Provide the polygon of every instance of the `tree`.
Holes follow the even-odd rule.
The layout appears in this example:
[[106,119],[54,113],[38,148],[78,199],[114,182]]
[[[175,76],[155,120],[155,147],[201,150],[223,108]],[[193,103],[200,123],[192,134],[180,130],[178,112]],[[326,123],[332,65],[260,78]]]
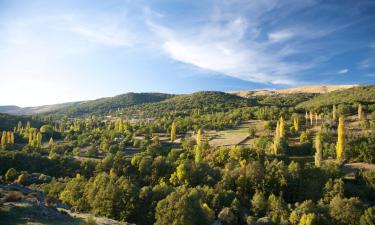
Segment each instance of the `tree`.
[[274,154],[280,154],[282,151],[284,147],[285,139],[285,121],[283,117],[280,117],[279,121],[277,123],[276,129],[275,131],[273,148]]
[[286,208],[286,205],[284,201],[280,196],[278,197],[273,194],[271,194],[268,199],[268,213],[267,215],[271,217],[272,221],[277,224],[283,224],[287,223],[288,219],[288,212]]
[[198,129],[196,137],[196,142],[198,146],[201,145],[201,140],[202,136],[201,138],[202,133],[201,135],[201,129]]
[[226,207],[222,209],[218,215],[218,218],[221,220],[219,221],[225,222],[223,223],[229,225],[233,224],[236,224],[236,217],[232,211],[229,207]]
[[348,224],[357,224],[360,219],[362,212],[362,207],[360,202],[358,198],[348,198],[350,199],[339,197],[341,196],[335,196],[331,201],[329,205],[329,213],[331,217],[339,223]]
[[154,224],[157,225],[173,224],[174,225],[208,225],[212,224],[211,213],[207,213],[207,209],[202,205],[205,205],[201,203],[200,193],[195,189],[188,189],[181,187],[167,196],[167,197],[157,203],[155,217],[156,220]]
[[174,121],[171,126],[171,133],[170,134],[171,138],[170,136],[171,140],[171,143],[174,143],[176,136],[176,125]]
[[310,110],[309,119],[310,117],[310,125],[313,126],[313,114]]
[[305,113],[305,121],[306,125],[305,123],[307,129],[309,117],[307,110]]
[[8,169],[8,170],[5,175],[5,180],[9,182],[13,182],[17,177],[18,175],[17,171],[13,168],[12,168]]
[[363,116],[363,115],[362,112],[363,114],[362,108],[362,104],[359,103],[358,106],[358,119],[361,120]]
[[299,120],[298,116],[295,116],[293,119],[293,126],[295,131],[298,132],[299,130]]
[[28,175],[26,172],[22,172],[18,177],[17,179],[17,183],[24,185],[25,185],[27,181]]
[[314,213],[310,213],[308,214],[303,214],[299,223],[299,225],[319,225],[317,215]]
[[6,143],[6,133],[7,132],[3,131],[1,137],[1,143],[2,147],[5,147]]
[[369,207],[371,208],[366,209],[363,214],[360,218],[360,225],[375,225],[375,207]]
[[252,211],[254,212],[255,216],[259,217],[264,215],[267,207],[267,202],[264,196],[263,192],[257,191],[256,192],[253,196],[251,201]]
[[314,159],[315,157],[315,166],[317,167],[321,167],[322,161],[322,150],[321,135],[321,131],[319,130],[316,136],[315,141],[315,147],[316,151],[315,155]]
[[280,131],[280,124],[278,120],[277,125],[275,131],[273,147],[273,152],[275,155],[279,154],[281,142]]
[[15,143],[15,139],[13,131],[11,134],[11,144],[14,144]]
[[345,156],[345,132],[344,117],[340,115],[338,129],[337,134],[338,132],[338,137],[336,147],[336,156],[338,161],[340,161],[344,160]]
[[50,148],[53,147],[54,143],[54,141],[52,137],[51,137],[49,141],[48,145]]

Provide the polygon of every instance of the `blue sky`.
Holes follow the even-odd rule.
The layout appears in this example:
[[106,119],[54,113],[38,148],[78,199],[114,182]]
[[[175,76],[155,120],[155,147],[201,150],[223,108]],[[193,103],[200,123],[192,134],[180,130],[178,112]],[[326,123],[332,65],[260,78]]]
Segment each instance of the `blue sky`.
[[62,1],[34,0],[0,0],[0,70],[1,90],[0,105],[30,106],[98,98],[129,92],[153,92],[186,93],[202,90],[232,90],[262,88],[282,88],[305,85],[336,84],[375,84],[375,2],[371,0],[342,0],[338,1],[298,0],[264,0],[260,1],[222,0],[181,1],[177,0],[104,0],[66,0]]

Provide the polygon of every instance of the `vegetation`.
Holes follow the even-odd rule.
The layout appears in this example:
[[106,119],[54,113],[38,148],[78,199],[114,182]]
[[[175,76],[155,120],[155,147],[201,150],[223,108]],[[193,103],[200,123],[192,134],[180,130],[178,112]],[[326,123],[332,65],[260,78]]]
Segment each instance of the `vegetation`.
[[[294,103],[269,104],[264,101],[276,101],[278,97],[260,98],[246,98],[219,92],[199,92],[194,94],[174,96],[153,94],[120,96],[87,103],[36,117],[22,117],[4,116],[6,122],[2,120],[0,160],[1,187],[20,187],[43,193],[49,206],[57,207],[64,203],[72,212],[88,213],[135,224],[215,224],[275,224],[290,225],[313,224],[362,225],[373,224],[375,201],[375,124],[374,109],[369,100],[359,102],[354,98],[334,101],[320,107],[297,108]],[[17,204],[27,197],[4,194],[0,190],[0,198]],[[358,89],[364,99],[373,99],[375,95],[363,96],[371,86]],[[309,104],[328,94],[314,94],[312,99],[304,103]],[[6,209],[10,204],[0,207],[0,215],[12,215]],[[244,135],[236,141],[228,141],[222,137],[224,133],[231,138]],[[89,217],[81,224],[97,224],[96,220]],[[330,93],[334,96],[347,96],[340,92]],[[353,168],[353,163],[361,165],[361,169]],[[342,92],[352,92],[351,88]]]

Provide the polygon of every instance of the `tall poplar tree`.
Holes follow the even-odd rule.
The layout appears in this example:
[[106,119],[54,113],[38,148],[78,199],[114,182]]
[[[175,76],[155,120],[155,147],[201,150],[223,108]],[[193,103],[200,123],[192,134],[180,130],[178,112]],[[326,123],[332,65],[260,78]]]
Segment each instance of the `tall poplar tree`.
[[338,132],[337,130],[338,136],[336,148],[336,152],[337,160],[340,161],[344,160],[345,154],[345,130],[344,117],[342,116],[341,115],[339,119]]
[[274,139],[273,148],[273,152],[276,156],[279,152],[280,148],[280,124],[278,120],[277,125],[275,131]]
[[298,116],[295,116],[293,120],[293,126],[295,131],[298,132],[299,130],[299,120]]
[[201,145],[201,137],[202,139],[201,134],[201,129],[198,129],[196,137],[196,142],[198,146]]
[[359,103],[358,106],[358,119],[361,120],[363,115],[362,112],[362,104]]
[[176,138],[176,125],[174,121],[171,126],[170,136],[171,140],[171,143],[175,143],[174,142]]
[[1,145],[4,146],[6,145],[6,133],[7,132],[3,131],[1,137]]

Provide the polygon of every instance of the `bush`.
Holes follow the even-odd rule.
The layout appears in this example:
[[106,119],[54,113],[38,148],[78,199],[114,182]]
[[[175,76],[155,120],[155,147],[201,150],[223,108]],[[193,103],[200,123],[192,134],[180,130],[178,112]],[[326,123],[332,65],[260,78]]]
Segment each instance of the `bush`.
[[13,168],[12,168],[8,169],[8,170],[5,175],[5,180],[9,182],[13,182],[17,177],[18,175],[17,171]]

